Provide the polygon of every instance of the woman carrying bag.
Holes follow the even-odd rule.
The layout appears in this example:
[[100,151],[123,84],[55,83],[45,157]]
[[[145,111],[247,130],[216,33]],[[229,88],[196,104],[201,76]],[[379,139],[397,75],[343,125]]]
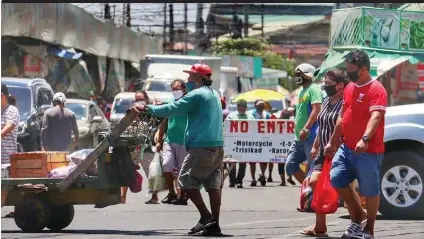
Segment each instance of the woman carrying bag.
[[[316,220],[315,224],[304,229],[300,233],[307,236],[326,236],[327,231],[326,220],[326,214],[334,213],[337,209],[338,203],[337,193],[331,194],[332,188],[328,188],[327,185],[332,186],[328,183],[323,181],[322,179],[329,181],[329,163],[331,163],[331,159],[324,158],[323,151],[333,133],[337,120],[342,108],[343,100],[343,92],[348,83],[346,75],[343,70],[333,69],[327,72],[324,78],[324,89],[327,95],[327,96],[323,101],[322,107],[317,120],[319,127],[318,133],[311,152],[311,156],[314,160],[314,165],[313,172],[310,178],[310,185],[314,193],[314,198],[312,202],[312,207],[314,208],[316,216]],[[330,200],[331,208],[328,208],[328,205],[317,205],[316,200],[328,202]],[[322,186],[327,187],[326,190],[327,195],[321,196],[319,191],[323,191]],[[336,197],[329,198],[332,195],[336,195]],[[321,179],[319,181],[321,174],[323,174]],[[326,184],[324,185],[317,185],[319,184]]]

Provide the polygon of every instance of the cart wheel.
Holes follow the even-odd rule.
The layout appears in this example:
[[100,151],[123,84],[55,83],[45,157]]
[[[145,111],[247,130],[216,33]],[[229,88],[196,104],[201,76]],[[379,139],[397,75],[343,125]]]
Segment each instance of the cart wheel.
[[15,205],[15,211],[14,219],[16,224],[23,232],[28,233],[34,233],[41,232],[45,228],[50,216],[50,212],[49,205],[46,201],[39,197],[35,196],[29,196],[19,203],[20,204]]
[[53,231],[59,231],[69,226],[72,221],[74,217],[74,206],[72,205],[63,205],[59,206],[57,205],[53,205],[49,208],[51,208],[50,213],[50,219],[46,227]]

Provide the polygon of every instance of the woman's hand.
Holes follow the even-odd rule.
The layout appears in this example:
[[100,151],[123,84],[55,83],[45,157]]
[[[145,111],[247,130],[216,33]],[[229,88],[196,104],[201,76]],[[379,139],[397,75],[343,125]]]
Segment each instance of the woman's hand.
[[313,161],[316,157],[318,153],[318,149],[314,147],[313,147],[310,153],[312,159]]

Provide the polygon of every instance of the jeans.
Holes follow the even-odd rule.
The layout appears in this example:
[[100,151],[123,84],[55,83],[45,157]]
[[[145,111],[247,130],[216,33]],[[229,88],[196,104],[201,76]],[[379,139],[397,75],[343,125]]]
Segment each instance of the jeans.
[[[229,174],[229,176],[230,184],[234,184],[238,183],[242,184],[242,182],[245,176],[246,168],[246,163],[234,163],[235,164],[236,164]],[[238,170],[237,176],[236,177],[237,165],[238,164],[239,169]]]

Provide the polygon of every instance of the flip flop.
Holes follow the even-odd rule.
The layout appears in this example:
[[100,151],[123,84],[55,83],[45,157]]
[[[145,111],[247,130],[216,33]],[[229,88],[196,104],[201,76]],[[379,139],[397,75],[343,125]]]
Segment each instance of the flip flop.
[[301,234],[305,236],[320,237],[328,237],[328,234],[327,233],[323,233],[315,232],[314,227],[312,226],[310,226],[300,231],[300,235]]
[[157,201],[155,201],[151,199],[147,201],[146,200],[145,204],[159,204],[159,202]]
[[216,220],[212,219],[207,221],[203,224],[199,222],[194,226],[188,234],[190,235],[195,234],[203,230],[207,227],[210,227],[216,224],[217,222]]

